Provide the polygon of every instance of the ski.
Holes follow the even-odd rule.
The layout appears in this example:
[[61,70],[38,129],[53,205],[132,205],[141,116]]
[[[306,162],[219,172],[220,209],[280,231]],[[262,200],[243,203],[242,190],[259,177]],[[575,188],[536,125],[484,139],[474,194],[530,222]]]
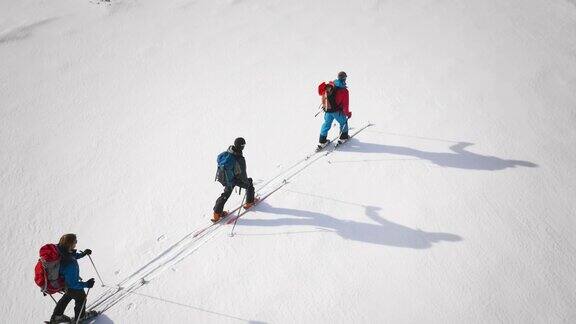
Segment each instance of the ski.
[[307,160],[311,157],[315,155],[315,154],[320,152],[324,150],[328,147],[330,146],[330,144],[337,140],[339,137],[340,136],[336,136],[328,141],[324,147],[321,147],[317,146],[314,152],[308,155],[305,160]]
[[367,128],[374,125],[375,124],[368,123],[367,124],[360,128],[350,135],[346,141],[342,142],[343,143],[337,142],[330,150],[326,151],[324,155],[326,156],[334,152],[339,146],[344,145],[348,142],[349,142],[349,140],[362,131]]
[[[225,222],[228,224],[235,222],[237,218],[245,214],[249,210],[245,210],[240,213],[240,215],[235,215],[242,206],[242,204],[231,211],[229,211],[227,215],[223,217],[218,221],[213,223],[198,230],[194,233],[192,237],[195,238],[199,236],[211,228],[221,223]],[[271,179],[256,191],[259,191],[281,175],[287,172],[297,166],[301,163],[307,161],[318,153],[324,150],[329,147],[331,143],[335,142],[340,136],[335,136],[328,141],[326,146],[323,148],[310,153],[276,176]],[[287,179],[284,179],[281,185],[269,193],[263,195],[261,201],[265,199],[274,192],[281,188],[287,183]],[[373,125],[373,124],[368,123],[351,134],[349,138],[351,138],[366,128]],[[330,150],[326,151],[325,156],[331,153],[341,144],[335,143],[337,144],[331,147],[330,146]],[[258,203],[254,204],[257,205]]]
[[248,209],[244,209],[243,211],[229,219],[228,218],[227,224],[231,224],[235,222],[239,218],[250,211],[256,206],[277,191],[287,184],[289,182],[285,179],[281,182],[283,183],[273,190],[260,197],[258,197],[253,206],[252,206]]
[[226,215],[220,218],[217,222],[213,222],[209,225],[198,230],[194,233],[192,237],[195,238],[197,237],[204,232],[216,225],[223,222],[226,219],[230,217],[234,214],[240,209],[242,208],[242,205],[240,205],[234,209],[226,214]]
[[[295,168],[301,164],[309,160],[314,156],[322,150],[316,150],[316,149],[312,152],[308,153],[302,158],[298,160],[289,166],[285,168],[280,172],[260,186],[258,190],[256,190],[257,193],[274,181],[291,170]],[[336,137],[329,140],[328,144],[331,143],[337,139],[339,137]]]
[[60,323],[73,324],[79,323],[80,324],[86,324],[100,315],[100,312],[93,311],[89,311],[85,313],[88,315],[78,321],[73,318],[68,319],[70,320],[56,321],[44,321],[45,324],[56,324]]
[[[297,161],[292,165],[284,170],[274,177],[269,180],[260,187],[256,192],[261,190],[275,180],[281,175],[284,174],[299,165],[303,162],[307,161],[322,150],[315,150],[308,154],[303,158]],[[211,224],[200,229],[195,232],[192,237],[195,238],[214,226],[220,223],[229,218],[239,210],[243,206],[238,206],[227,214],[226,216],[222,217],[219,221],[211,223]],[[336,137],[329,139],[326,146],[323,149],[327,147],[332,143],[338,139],[338,135]],[[285,183],[283,181],[282,187]],[[266,198],[269,194],[265,195]],[[235,219],[231,221],[234,222]]]

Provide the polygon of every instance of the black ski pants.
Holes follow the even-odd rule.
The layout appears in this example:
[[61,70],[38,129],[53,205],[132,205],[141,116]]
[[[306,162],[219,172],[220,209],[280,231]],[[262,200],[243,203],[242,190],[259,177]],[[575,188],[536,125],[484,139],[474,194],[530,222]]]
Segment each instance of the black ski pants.
[[78,290],[74,289],[68,289],[66,292],[58,302],[53,312],[52,318],[59,315],[63,315],[66,308],[72,299],[75,301],[75,305],[74,309],[75,313],[75,318],[77,318],[84,315],[85,307],[86,294],[83,289]]
[[228,199],[232,193],[235,186],[246,189],[246,203],[252,203],[254,200],[255,189],[254,188],[252,178],[248,178],[245,182],[243,181],[236,181],[234,186],[228,186],[224,187],[224,191],[216,201],[213,211],[217,213],[222,213],[225,204]]

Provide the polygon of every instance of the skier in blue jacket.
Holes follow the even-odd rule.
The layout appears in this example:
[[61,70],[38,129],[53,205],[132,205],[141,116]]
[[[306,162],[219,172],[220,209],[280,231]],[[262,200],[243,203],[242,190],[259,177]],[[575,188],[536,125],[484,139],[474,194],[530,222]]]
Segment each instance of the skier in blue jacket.
[[[86,249],[79,254],[75,249],[77,242],[77,238],[75,234],[64,234],[57,245],[61,256],[59,274],[64,277],[66,289],[65,294],[58,302],[54,310],[50,322],[55,323],[68,322],[72,319],[64,315],[64,311],[71,300],[74,299],[75,303],[74,312],[75,310],[75,318],[84,317],[85,313],[86,295],[83,288],[92,288],[94,284],[94,277],[83,283],[79,275],[79,266],[77,260],[92,253],[91,249]],[[86,314],[87,315],[94,315],[92,314]]]

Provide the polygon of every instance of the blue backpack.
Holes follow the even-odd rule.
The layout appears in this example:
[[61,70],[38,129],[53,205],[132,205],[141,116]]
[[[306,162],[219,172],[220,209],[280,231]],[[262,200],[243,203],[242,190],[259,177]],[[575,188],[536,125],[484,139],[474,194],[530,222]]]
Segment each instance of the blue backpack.
[[234,154],[226,151],[221,153],[217,156],[217,162],[218,168],[217,166],[216,180],[224,186],[230,186],[234,185],[234,178],[235,174],[234,169],[236,161]]

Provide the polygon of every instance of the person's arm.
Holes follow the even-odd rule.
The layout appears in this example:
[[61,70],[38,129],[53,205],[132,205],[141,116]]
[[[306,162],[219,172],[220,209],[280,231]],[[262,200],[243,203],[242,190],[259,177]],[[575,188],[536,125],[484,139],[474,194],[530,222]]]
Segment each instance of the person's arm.
[[344,90],[346,91],[343,91],[342,99],[342,103],[343,113],[349,118],[351,118],[351,113],[349,110],[349,94],[347,89]]
[[90,255],[92,253],[91,249],[85,249],[83,252],[79,253],[75,251],[74,253],[74,257],[77,259],[79,259],[87,255]]
[[86,287],[86,284],[80,280],[79,274],[75,272],[72,266],[66,266],[63,270],[62,272],[65,282],[67,288],[77,290],[82,289]]
[[[236,171],[237,179],[241,182],[246,183],[248,180],[247,171],[245,168],[244,169],[240,163],[236,163],[236,167],[237,167]],[[245,161],[244,164],[245,166]]]

